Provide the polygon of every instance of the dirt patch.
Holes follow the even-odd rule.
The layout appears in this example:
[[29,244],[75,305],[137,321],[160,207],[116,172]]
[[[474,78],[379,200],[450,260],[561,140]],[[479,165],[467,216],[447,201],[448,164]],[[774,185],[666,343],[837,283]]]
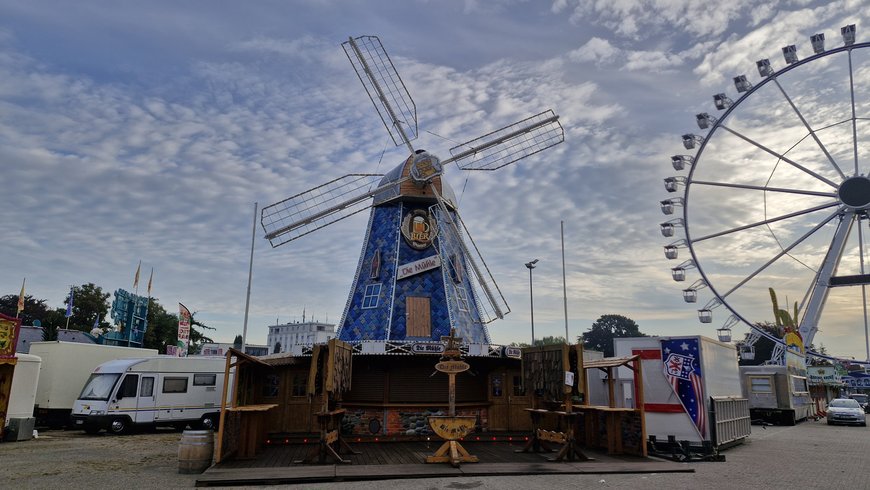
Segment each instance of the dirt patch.
[[179,474],[177,455],[181,432],[159,430],[125,436],[99,435],[89,435],[76,431],[41,431],[38,439],[0,444],[0,461],[4,461],[4,479],[11,488],[188,488],[194,485],[197,475]]

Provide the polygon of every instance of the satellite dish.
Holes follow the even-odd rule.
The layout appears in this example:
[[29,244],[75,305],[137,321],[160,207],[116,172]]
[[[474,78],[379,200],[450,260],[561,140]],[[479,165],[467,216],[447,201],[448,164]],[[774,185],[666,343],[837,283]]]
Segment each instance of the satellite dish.
[[37,319],[33,321],[32,324],[35,327],[41,327],[41,321],[38,319]]

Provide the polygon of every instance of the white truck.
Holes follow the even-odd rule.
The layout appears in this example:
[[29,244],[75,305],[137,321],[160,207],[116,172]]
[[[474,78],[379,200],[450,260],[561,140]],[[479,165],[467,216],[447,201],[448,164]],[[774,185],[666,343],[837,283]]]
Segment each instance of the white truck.
[[[670,454],[676,459],[688,459],[698,456],[705,459],[720,457],[718,451],[743,441],[751,432],[748,402],[742,395],[736,348],[730,344],[695,335],[691,336],[614,338],[614,348],[616,357],[640,355],[642,368],[645,421],[651,451]],[[633,373],[626,367],[620,367],[618,374],[623,405],[634,407],[639,393],[633,382]]]
[[35,401],[34,412],[37,427],[59,428],[68,426],[70,422],[70,413],[83,385],[95,368],[102,363],[112,360],[126,358],[140,358],[158,355],[158,350],[58,341],[33,342],[30,347],[30,354],[38,356],[42,359]]
[[215,428],[219,419],[221,398],[224,384],[225,357],[190,357],[156,356],[140,359],[124,359],[107,362],[96,367],[86,382],[73,406],[72,419],[74,426],[90,433],[96,433],[104,429],[115,434],[124,434],[135,426],[173,426],[180,430],[190,424],[198,428],[209,429]]

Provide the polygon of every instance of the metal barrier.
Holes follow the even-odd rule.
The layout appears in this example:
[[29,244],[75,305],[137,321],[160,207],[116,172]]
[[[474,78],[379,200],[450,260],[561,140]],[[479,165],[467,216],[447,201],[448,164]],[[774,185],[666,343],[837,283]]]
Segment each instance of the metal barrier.
[[714,446],[719,448],[737,443],[751,434],[751,423],[748,400],[744,398],[726,397],[711,397],[711,418],[714,422],[711,437]]

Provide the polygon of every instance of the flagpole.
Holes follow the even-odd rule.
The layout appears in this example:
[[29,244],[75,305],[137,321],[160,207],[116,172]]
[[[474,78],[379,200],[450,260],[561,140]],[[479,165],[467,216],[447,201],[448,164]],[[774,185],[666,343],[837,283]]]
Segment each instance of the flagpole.
[[254,202],[254,213],[251,250],[249,264],[249,273],[247,287],[246,303],[243,327],[241,350],[244,354],[246,345],[246,338],[248,322],[252,279],[252,270],[254,254],[254,249],[256,233],[256,227],[258,202]]
[[568,321],[567,300],[566,277],[565,258],[564,235],[564,222],[562,219],[560,222],[561,236],[561,245],[563,277],[563,293],[564,307],[565,323],[565,327],[566,337],[565,335],[566,344],[570,344],[568,329]]

